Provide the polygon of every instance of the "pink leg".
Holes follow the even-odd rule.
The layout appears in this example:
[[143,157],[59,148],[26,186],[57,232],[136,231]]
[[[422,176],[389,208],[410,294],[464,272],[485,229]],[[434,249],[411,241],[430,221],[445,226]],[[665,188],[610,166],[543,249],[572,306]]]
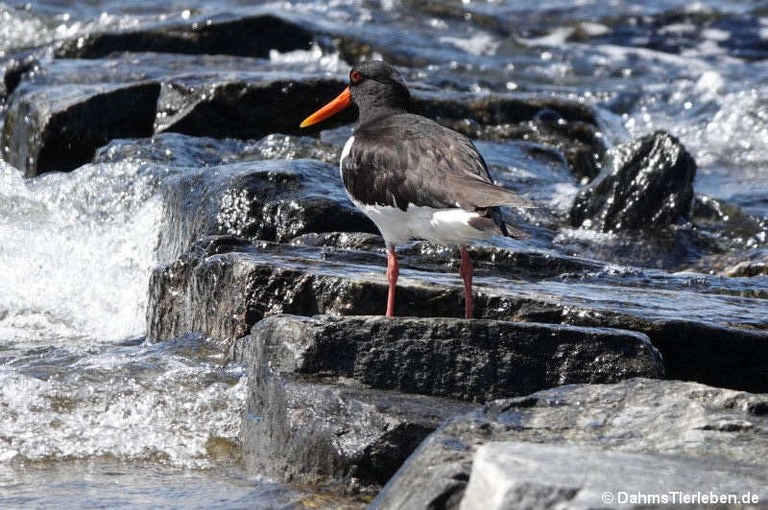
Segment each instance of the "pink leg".
[[466,246],[460,246],[461,257],[460,274],[464,280],[465,294],[465,318],[470,320],[473,316],[472,283],[473,273],[473,266]]
[[389,283],[386,316],[390,317],[394,317],[395,292],[397,280],[399,275],[399,268],[394,246],[387,246],[387,278]]

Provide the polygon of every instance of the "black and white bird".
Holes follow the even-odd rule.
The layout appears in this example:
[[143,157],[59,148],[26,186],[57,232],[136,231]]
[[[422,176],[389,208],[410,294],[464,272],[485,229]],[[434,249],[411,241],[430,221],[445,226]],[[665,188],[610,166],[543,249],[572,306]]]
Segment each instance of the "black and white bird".
[[339,96],[304,120],[301,128],[321,122],[354,103],[359,109],[359,118],[352,135],[344,146],[340,161],[341,177],[351,200],[376,224],[385,241],[387,253],[387,274],[389,285],[386,316],[394,316],[395,291],[399,270],[395,247],[399,244],[416,239],[460,247],[461,258],[460,274],[463,278],[466,298],[465,318],[473,318],[472,287],[473,268],[467,249],[468,243],[498,235],[524,239],[526,234],[504,222],[499,207],[532,207],[531,202],[493,183],[484,159],[470,139],[425,117],[410,113],[410,93],[397,71],[384,61],[366,61],[351,70],[349,76],[350,84]]

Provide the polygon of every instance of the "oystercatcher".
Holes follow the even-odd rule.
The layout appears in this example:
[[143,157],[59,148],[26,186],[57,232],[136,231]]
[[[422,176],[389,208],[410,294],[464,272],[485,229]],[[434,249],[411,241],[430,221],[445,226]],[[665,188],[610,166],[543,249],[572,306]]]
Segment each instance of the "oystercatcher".
[[301,128],[321,122],[354,103],[359,109],[358,121],[352,135],[344,146],[340,161],[341,177],[351,200],[376,224],[385,241],[387,253],[387,276],[389,284],[386,316],[393,316],[396,284],[399,271],[395,245],[414,239],[427,240],[439,244],[459,246],[461,255],[460,274],[465,284],[465,318],[472,318],[472,264],[467,249],[467,243],[497,235],[523,239],[527,234],[503,222],[499,206],[532,207],[532,203],[493,183],[484,159],[470,139],[425,117],[409,113],[410,93],[397,71],[384,61],[365,61],[350,71],[349,85],[339,96],[304,120]]

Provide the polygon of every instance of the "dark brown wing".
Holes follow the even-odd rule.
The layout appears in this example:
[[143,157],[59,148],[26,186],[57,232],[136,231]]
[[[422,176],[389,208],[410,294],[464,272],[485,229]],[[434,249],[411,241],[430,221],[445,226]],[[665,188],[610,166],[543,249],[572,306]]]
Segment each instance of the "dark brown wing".
[[438,208],[462,208],[468,210],[486,209],[499,206],[532,207],[531,203],[512,192],[493,184],[485,162],[471,140],[426,118],[409,114],[398,114],[378,119],[359,127],[353,135],[355,139],[348,155],[342,162],[341,172],[345,186],[356,200],[365,204],[387,205],[406,210],[411,205]]

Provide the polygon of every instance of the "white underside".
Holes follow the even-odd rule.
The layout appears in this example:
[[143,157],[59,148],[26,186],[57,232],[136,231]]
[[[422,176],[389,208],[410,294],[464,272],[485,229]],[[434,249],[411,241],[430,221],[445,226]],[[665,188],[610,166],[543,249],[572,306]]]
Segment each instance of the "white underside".
[[376,225],[381,232],[387,244],[393,245],[416,239],[427,240],[438,244],[449,245],[464,245],[480,239],[487,239],[493,236],[496,232],[480,230],[470,225],[469,221],[480,216],[476,213],[459,209],[437,209],[429,207],[422,207],[410,206],[406,211],[393,207],[361,204],[354,201],[356,206],[362,210]]
[[[375,223],[388,245],[393,245],[416,239],[427,240],[438,244],[451,245],[465,245],[477,240],[488,239],[498,233],[494,231],[484,231],[470,225],[470,220],[480,217],[477,213],[459,208],[445,209],[411,206],[405,211],[395,207],[387,206],[362,204],[350,196],[353,203]],[[342,152],[340,165],[348,154],[354,141],[354,137],[350,137]]]

